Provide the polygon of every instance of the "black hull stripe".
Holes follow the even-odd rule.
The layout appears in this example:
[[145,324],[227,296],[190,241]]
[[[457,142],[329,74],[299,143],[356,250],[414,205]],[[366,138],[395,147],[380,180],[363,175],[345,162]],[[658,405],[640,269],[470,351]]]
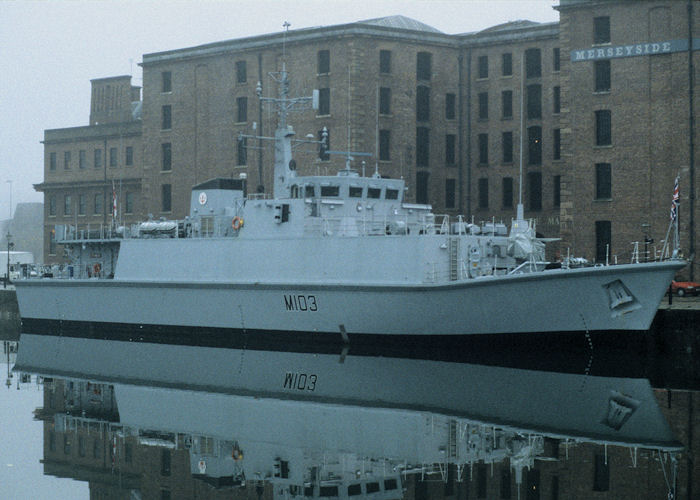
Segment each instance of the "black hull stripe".
[[[24,318],[22,322],[22,333],[60,337],[201,347],[365,356],[375,356],[469,363],[556,372],[616,376],[644,376],[642,365],[638,362],[645,357],[648,344],[647,332],[627,331],[611,331],[586,334],[582,332],[564,332],[464,335],[402,335],[348,334],[348,343],[344,343],[340,333],[299,332],[157,325],[68,321]],[[639,373],[629,373],[639,366]]]

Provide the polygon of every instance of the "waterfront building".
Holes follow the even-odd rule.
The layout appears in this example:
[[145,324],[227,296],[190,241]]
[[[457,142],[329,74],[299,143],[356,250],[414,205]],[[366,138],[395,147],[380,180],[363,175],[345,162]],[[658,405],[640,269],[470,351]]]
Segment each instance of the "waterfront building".
[[[34,185],[35,189],[44,193],[44,256],[37,261],[48,263],[63,262],[63,251],[55,242],[56,238],[54,226],[58,224],[69,224],[91,232],[100,231],[113,224],[118,225],[133,223],[141,220],[144,213],[141,191],[141,180],[143,176],[143,161],[141,139],[141,109],[140,88],[131,85],[131,76],[119,76],[92,80],[92,92],[89,125],[68,128],[44,130],[44,182]],[[113,210],[116,204],[116,218]]]
[[[407,180],[407,201],[432,204],[436,213],[463,214],[477,222],[492,218],[509,223],[520,200],[527,216],[536,220],[539,236],[563,239],[548,258],[571,254],[599,262],[630,261],[637,240],[641,257],[659,252],[665,239],[675,176],[680,175],[682,201],[679,210],[681,244],[684,255],[694,256],[696,244],[694,188],[696,93],[698,11],[690,1],[652,0],[636,1],[560,0],[558,23],[511,22],[472,33],[449,35],[401,15],[335,26],[301,29],[143,55],[143,95],[141,114],[128,116],[124,100],[120,112],[98,120],[91,111],[91,126],[46,131],[45,182],[36,187],[45,192],[46,261],[59,261],[62,255],[52,247],[50,230],[54,223],[109,223],[111,180],[121,179],[119,219],[123,223],[148,217],[181,218],[188,214],[190,187],[213,177],[247,178],[248,192],[271,192],[273,151],[262,140],[241,137],[272,135],[277,117],[257,98],[259,81],[263,98],[278,95],[274,74],[285,65],[292,73],[292,95],[308,95],[319,89],[319,110],[301,110],[291,120],[298,138],[320,139],[327,132],[327,148],[310,143],[295,152],[300,174],[331,173],[344,167],[345,157],[326,150],[370,153],[371,157],[355,155],[354,169]],[[120,82],[123,95],[133,93],[127,76],[93,81],[93,107],[100,88]],[[90,160],[97,149],[102,150],[101,170],[72,168],[84,152]],[[105,166],[113,148],[126,159],[113,169]],[[92,208],[80,219],[80,196]],[[127,165],[127,147],[133,148],[133,165]]]

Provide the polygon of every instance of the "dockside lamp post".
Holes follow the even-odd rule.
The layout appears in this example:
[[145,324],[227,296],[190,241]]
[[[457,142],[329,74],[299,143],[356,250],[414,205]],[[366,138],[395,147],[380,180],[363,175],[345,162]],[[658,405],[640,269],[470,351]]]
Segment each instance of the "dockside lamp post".
[[10,188],[10,200],[8,225],[7,240],[7,273],[4,282],[3,288],[7,288],[7,285],[10,279],[10,250],[13,245],[10,241],[11,236],[9,228],[12,221],[12,188],[13,180],[7,180],[6,183],[8,183]]
[[7,284],[9,283],[10,279],[10,251],[14,246],[14,244],[9,240],[12,236],[8,230],[7,237],[7,272],[4,283],[4,287],[2,288],[7,288]]

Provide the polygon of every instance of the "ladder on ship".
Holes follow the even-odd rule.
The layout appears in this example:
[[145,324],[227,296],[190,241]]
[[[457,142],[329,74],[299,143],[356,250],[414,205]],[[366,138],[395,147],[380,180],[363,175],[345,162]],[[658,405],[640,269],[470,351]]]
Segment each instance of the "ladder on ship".
[[450,238],[448,243],[449,261],[449,277],[450,281],[455,281],[459,279],[459,238]]

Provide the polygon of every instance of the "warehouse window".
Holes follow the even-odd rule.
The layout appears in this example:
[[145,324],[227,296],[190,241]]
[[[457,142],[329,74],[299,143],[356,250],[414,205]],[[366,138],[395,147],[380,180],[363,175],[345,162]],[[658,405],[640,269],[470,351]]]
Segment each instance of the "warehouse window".
[[384,87],[380,87],[379,92],[379,113],[383,115],[389,115],[391,112],[391,88]]
[[502,179],[502,204],[503,208],[513,208],[513,178],[506,177]]
[[317,74],[326,74],[330,73],[330,51],[326,49],[327,50],[319,50],[318,53]]
[[425,52],[418,52],[417,55],[416,75],[418,80],[430,80],[432,75],[431,62],[432,57],[431,53]]
[[611,167],[610,163],[598,163],[595,165],[596,177],[596,200],[609,200],[612,198],[611,183]]
[[161,171],[170,171],[172,168],[172,147],[171,143],[162,143],[161,148]]
[[102,215],[103,213],[103,197],[104,197],[103,193],[98,193],[94,195],[94,215]]
[[391,156],[390,152],[391,148],[391,130],[379,130],[379,161],[391,161]]
[[450,209],[455,208],[455,201],[456,183],[455,179],[451,179],[447,178],[445,182],[445,208]]
[[162,105],[162,124],[161,128],[164,130],[168,130],[172,128],[172,110],[171,105]]
[[489,203],[488,182],[488,178],[479,178],[478,181],[478,201],[479,205],[478,205],[480,209],[487,209]]
[[596,146],[606,146],[612,144],[611,135],[611,110],[599,110],[595,112],[596,134]]
[[611,88],[611,64],[610,60],[601,60],[597,61],[594,61],[595,85],[595,92],[609,92]]
[[526,78],[539,78],[541,75],[541,54],[540,49],[534,48],[525,50],[525,62]]
[[418,85],[416,93],[416,121],[429,121],[430,117],[430,88],[426,86]]
[[542,209],[542,174],[539,172],[528,172],[527,176],[528,186],[529,209],[533,211],[537,211]]
[[161,73],[161,93],[167,93],[172,91],[172,75],[170,71],[165,71]]
[[237,117],[236,121],[240,123],[247,121],[247,97],[239,97],[236,99],[237,111]]
[[602,17],[594,17],[594,44],[605,44],[611,42],[610,18],[606,16]]
[[243,137],[238,140],[237,147],[237,166],[243,166],[247,165],[247,138]]
[[488,55],[478,56],[478,79],[484,79],[488,78]]
[[478,94],[479,108],[479,120],[488,120],[488,92],[482,92]]
[[247,68],[246,61],[238,61],[235,63],[236,77],[236,83],[247,83]]
[[540,119],[542,116],[542,87],[538,83],[533,85],[527,85],[527,119]]
[[[596,262],[601,263],[606,262],[606,257],[610,255],[611,243],[611,221],[595,221],[596,247]],[[596,456],[594,487],[594,491],[606,491],[609,479],[609,470],[606,464],[602,463],[599,464]],[[604,489],[597,489],[599,488],[606,488]]]
[[391,73],[391,50],[380,50],[379,57],[379,67],[380,73],[384,73],[387,74]]
[[416,165],[420,167],[429,167],[429,160],[430,144],[429,129],[426,127],[417,127],[416,132]]
[[560,49],[559,47],[555,47],[554,49],[553,47],[553,71],[557,72],[560,71]]
[[451,120],[455,119],[456,115],[456,97],[454,93],[447,93],[445,96],[445,117],[447,120]]
[[479,164],[483,166],[488,165],[489,158],[488,157],[488,134],[484,133],[480,133],[482,134],[478,134],[479,158]]
[[540,165],[542,162],[542,128],[538,126],[534,126],[527,129],[528,135],[528,165]]
[[513,115],[513,92],[510,90],[502,91],[502,119],[512,119]]
[[512,53],[502,53],[502,76],[512,76]]
[[445,137],[445,164],[449,166],[455,165],[456,159],[456,135],[452,134],[447,134]]
[[510,132],[502,132],[502,163],[507,164],[511,164],[513,161],[513,133],[509,131]]
[[171,188],[171,184],[163,184],[161,187],[161,212],[169,212],[172,210],[171,197],[172,190]]
[[318,115],[321,116],[330,115],[330,88],[323,88],[319,90],[319,104]]

